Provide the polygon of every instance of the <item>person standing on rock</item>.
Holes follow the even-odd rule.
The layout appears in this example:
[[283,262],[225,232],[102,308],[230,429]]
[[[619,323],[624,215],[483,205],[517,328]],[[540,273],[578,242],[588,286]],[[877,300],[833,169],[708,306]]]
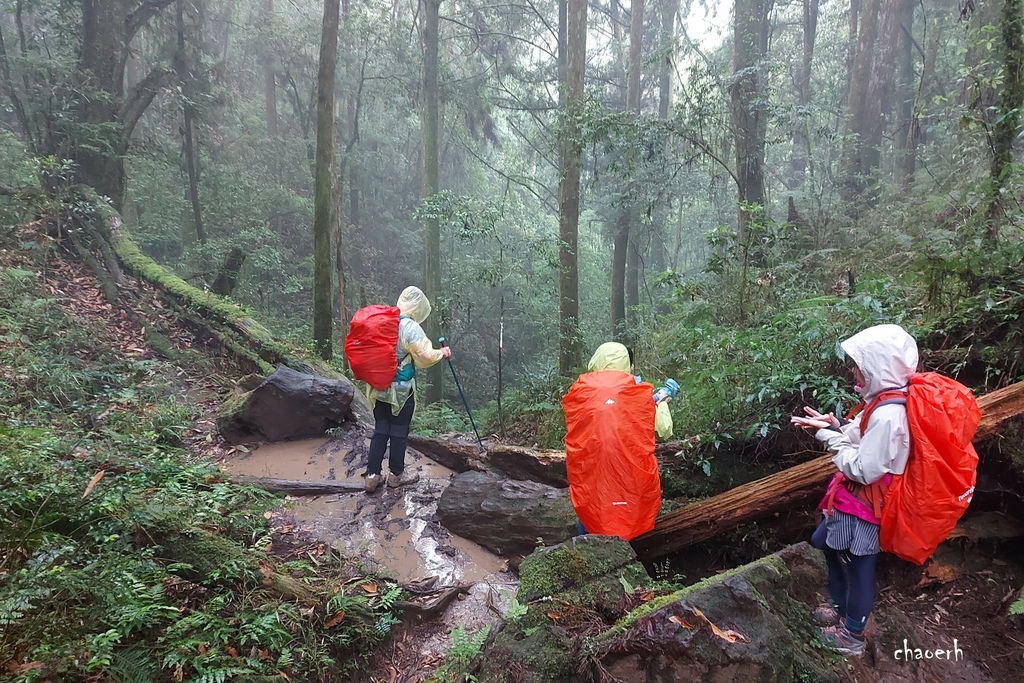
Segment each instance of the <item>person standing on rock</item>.
[[828,589],[831,605],[819,607],[814,618],[822,626],[820,638],[842,654],[860,656],[866,650],[865,627],[874,603],[874,574],[879,551],[880,511],[885,491],[893,477],[904,473],[911,451],[911,436],[905,400],[873,400],[884,392],[906,392],[918,364],[918,350],[915,340],[898,325],[879,325],[864,330],[841,343],[842,350],[854,361],[855,390],[869,407],[848,422],[805,406],[806,416],[793,416],[791,423],[814,434],[834,455],[833,461],[840,471],[833,479],[820,506],[825,514],[810,543],[824,552],[828,567]]
[[[386,390],[369,389],[368,398],[373,409],[375,424],[370,442],[367,473],[363,483],[365,491],[373,494],[385,481],[389,487],[397,487],[417,482],[420,475],[405,470],[405,457],[410,427],[415,407],[415,373],[417,369],[426,369],[451,356],[450,347],[435,349],[421,326],[431,312],[431,304],[423,292],[415,286],[409,286],[401,294],[396,304],[401,314],[396,349],[398,369],[394,380]],[[385,478],[382,472],[383,459],[390,442],[389,473]]]
[[651,529],[661,504],[660,476],[655,455],[655,434],[667,439],[672,433],[672,421],[667,402],[678,393],[678,384],[670,378],[659,390],[634,375],[632,352],[621,343],[609,342],[598,347],[588,365],[588,372],[579,377],[562,401],[566,422],[566,464],[571,502],[579,518],[579,532],[618,536],[628,541]]

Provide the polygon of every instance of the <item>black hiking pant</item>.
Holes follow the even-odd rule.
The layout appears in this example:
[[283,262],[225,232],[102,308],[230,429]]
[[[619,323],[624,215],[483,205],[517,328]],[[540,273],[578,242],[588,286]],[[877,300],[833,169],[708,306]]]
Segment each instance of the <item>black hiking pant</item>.
[[373,411],[375,420],[374,432],[370,442],[367,475],[381,474],[384,455],[390,443],[389,470],[396,476],[401,474],[405,467],[405,456],[415,401],[414,396],[411,395],[397,415],[392,413],[392,405],[380,400],[376,401]]

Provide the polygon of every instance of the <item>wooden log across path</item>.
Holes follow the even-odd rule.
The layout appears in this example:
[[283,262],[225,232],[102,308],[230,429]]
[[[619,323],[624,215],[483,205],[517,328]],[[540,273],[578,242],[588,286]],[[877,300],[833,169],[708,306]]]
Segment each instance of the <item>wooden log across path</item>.
[[[801,505],[809,504],[822,495],[827,483],[837,470],[830,455],[825,455],[764,478],[737,487],[718,495],[693,503],[658,518],[653,530],[633,540],[632,545],[641,559],[653,559],[667,555],[686,547],[712,538],[741,524]],[[1024,381],[981,396],[977,401],[983,414],[974,441],[976,445],[996,434],[1003,421],[1024,413]]]
[[354,482],[294,480],[232,475],[228,479],[233,483],[261,488],[274,493],[283,493],[297,497],[354,493],[365,491],[362,483]]

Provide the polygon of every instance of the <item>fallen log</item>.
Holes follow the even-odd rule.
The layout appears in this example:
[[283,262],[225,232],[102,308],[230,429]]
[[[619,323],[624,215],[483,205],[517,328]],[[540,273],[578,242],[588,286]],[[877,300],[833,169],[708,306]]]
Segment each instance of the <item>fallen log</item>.
[[471,470],[482,471],[486,470],[481,453],[476,443],[469,444],[457,441],[455,437],[443,440],[410,433],[408,440],[409,446],[441,465],[458,473],[466,472]]
[[[822,494],[829,480],[837,472],[830,455],[826,455],[741,486],[659,517],[653,530],[635,539],[632,544],[640,559],[655,559],[714,537],[739,525],[797,506],[811,503]],[[983,416],[974,441],[976,446],[995,435],[1003,421],[1024,413],[1024,381],[982,396],[977,400]]]
[[232,483],[260,488],[275,493],[282,493],[297,497],[354,493],[364,491],[363,484],[354,482],[316,481],[293,480],[245,476],[231,476],[227,479]]

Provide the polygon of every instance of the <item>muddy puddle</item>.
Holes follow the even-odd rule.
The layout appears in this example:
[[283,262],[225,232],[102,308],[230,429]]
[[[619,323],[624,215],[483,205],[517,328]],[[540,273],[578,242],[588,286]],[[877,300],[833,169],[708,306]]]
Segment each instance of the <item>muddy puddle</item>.
[[[369,569],[385,572],[404,583],[417,582],[435,577],[437,586],[464,584],[508,585],[515,580],[507,571],[506,562],[471,542],[451,534],[433,519],[438,501],[453,472],[410,449],[406,458],[407,469],[420,473],[420,481],[413,485],[397,488],[382,487],[374,494],[356,493],[295,499],[289,498],[289,506],[301,530],[336,548],[345,556],[361,562]],[[349,435],[341,439],[324,438],[262,445],[249,453],[239,453],[219,463],[221,469],[230,474],[296,480],[352,482],[362,484],[369,440]]]

